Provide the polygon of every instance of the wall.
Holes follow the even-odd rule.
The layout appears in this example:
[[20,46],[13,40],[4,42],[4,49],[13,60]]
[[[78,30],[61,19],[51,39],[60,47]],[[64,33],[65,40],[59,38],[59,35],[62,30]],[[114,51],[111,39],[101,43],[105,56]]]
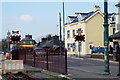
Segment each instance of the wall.
[[4,74],[8,72],[16,73],[20,71],[24,71],[23,62],[23,60],[4,60],[6,61],[1,61],[2,65],[2,74]]
[[[78,34],[76,31],[79,29],[77,28],[81,28],[82,31],[83,29],[83,34],[85,34],[85,23],[75,23],[77,24],[72,24],[65,26],[65,48],[67,48],[67,44],[69,43],[73,44],[71,43],[75,43],[76,44],[76,49],[73,53],[72,48],[70,48],[70,51],[66,52],[71,55],[72,54],[74,54],[79,55],[78,46],[78,42],[77,41],[75,42],[75,40],[73,36],[73,32],[71,31],[75,30],[75,35],[79,35]],[[81,52],[82,54],[85,50],[84,45],[86,43],[82,42]],[[67,31],[70,30],[70,38],[67,38]]]
[[[86,51],[87,54],[89,50],[88,47],[89,42],[92,42],[95,48],[96,47],[100,47],[98,46],[104,47],[104,26],[103,28],[104,20],[103,15],[102,15],[99,13],[98,13],[92,17],[87,23],[86,30],[87,28],[86,32],[87,36],[86,34],[87,39],[86,42],[86,47],[87,51],[86,49],[87,53]],[[109,25],[109,35],[112,35],[113,33],[113,27],[110,27]],[[107,22],[110,23],[110,21]],[[111,44],[112,46],[112,43]]]

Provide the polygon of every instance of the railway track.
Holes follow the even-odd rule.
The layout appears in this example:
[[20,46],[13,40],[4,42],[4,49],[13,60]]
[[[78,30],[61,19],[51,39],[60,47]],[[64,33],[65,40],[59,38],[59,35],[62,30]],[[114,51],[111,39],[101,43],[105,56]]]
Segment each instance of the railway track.
[[18,72],[17,74],[9,73],[11,72],[4,74],[3,77],[5,80],[41,80],[41,79],[34,77],[24,72]]

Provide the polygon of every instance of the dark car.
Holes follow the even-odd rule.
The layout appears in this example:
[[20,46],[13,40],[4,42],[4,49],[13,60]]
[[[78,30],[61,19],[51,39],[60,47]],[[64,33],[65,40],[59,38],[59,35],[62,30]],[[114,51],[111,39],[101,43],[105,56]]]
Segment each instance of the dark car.
[[92,49],[92,53],[104,53],[105,50],[104,47],[96,47]]

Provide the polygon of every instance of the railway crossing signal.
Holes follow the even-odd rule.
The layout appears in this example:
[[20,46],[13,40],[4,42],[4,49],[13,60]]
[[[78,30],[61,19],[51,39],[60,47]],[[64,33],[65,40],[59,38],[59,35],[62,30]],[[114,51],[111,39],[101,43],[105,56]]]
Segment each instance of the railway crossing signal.
[[19,43],[21,39],[20,37],[22,36],[18,35],[14,35],[12,36],[11,34],[10,38],[11,36],[11,43]]
[[85,41],[85,35],[76,35],[75,37],[75,41],[76,41],[80,42]]

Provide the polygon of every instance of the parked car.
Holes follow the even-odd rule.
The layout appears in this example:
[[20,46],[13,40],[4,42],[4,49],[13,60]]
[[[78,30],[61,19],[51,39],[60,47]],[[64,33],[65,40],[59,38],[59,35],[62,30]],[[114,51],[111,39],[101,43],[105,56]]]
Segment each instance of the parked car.
[[4,54],[4,52],[2,51],[0,51],[0,54]]
[[92,53],[104,53],[105,50],[104,47],[95,47],[92,49]]

